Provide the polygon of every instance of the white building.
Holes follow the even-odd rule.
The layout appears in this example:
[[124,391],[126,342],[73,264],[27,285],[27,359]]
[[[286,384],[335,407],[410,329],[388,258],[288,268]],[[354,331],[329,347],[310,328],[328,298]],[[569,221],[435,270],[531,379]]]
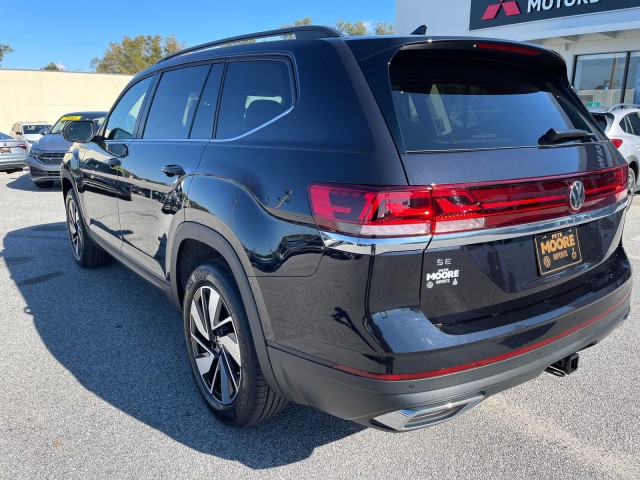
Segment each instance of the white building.
[[535,43],[554,50],[561,54],[567,62],[569,77],[580,97],[588,106],[607,106],[619,103],[640,103],[640,0],[396,0],[396,32],[400,34],[410,33],[421,24],[428,25],[427,35],[440,36],[474,36],[500,38]]

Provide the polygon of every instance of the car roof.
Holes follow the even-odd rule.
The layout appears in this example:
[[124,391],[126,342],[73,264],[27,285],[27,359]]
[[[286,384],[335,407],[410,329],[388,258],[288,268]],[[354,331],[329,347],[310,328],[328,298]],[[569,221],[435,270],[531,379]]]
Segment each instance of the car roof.
[[640,110],[640,105],[630,104],[616,104],[610,107],[590,107],[589,110],[592,114],[599,113],[611,113],[617,116],[620,115],[626,115],[627,113]]
[[[483,41],[504,44],[515,45],[528,49],[534,49],[546,54],[546,61],[557,62],[556,67],[562,66],[566,71],[564,61],[560,55],[553,51],[537,45],[507,40],[478,37],[439,36],[413,35],[388,35],[346,36],[331,27],[310,25],[255,33],[218,40],[190,47],[165,57],[152,66],[141,72],[133,79],[131,83],[160,69],[184,64],[255,53],[272,54],[291,52],[304,48],[315,42],[347,42],[359,61],[386,50],[393,49],[397,50],[408,45],[428,44],[444,42],[463,42],[470,44]],[[274,37],[278,39],[268,41],[255,41]]]

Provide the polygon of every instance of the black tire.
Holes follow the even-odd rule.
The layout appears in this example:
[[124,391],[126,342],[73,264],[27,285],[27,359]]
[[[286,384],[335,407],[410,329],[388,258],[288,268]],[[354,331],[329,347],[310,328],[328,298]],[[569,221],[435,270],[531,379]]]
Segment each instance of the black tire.
[[267,419],[283,410],[287,404],[287,400],[273,392],[266,382],[259,365],[247,317],[239,291],[230,272],[221,265],[206,262],[194,270],[187,282],[183,309],[184,331],[188,356],[196,383],[207,404],[219,420],[228,425],[239,427],[250,426]]
[[76,262],[81,268],[94,268],[102,266],[108,263],[111,258],[109,254],[91,240],[86,230],[74,191],[71,188],[67,193],[65,199],[65,206],[67,221],[67,229],[73,255]]
[[53,180],[48,180],[46,181],[34,181],[36,187],[43,189],[44,188],[49,188],[53,186],[54,182]]

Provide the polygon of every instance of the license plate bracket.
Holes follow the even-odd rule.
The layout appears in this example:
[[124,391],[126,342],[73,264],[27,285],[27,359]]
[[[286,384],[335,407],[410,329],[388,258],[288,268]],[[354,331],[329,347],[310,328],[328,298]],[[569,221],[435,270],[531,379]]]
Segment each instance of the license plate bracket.
[[11,148],[9,147],[0,147],[0,153],[5,154],[11,153]]
[[577,228],[573,227],[541,235],[535,236],[534,241],[539,274],[543,276],[562,270],[571,266],[582,262],[580,247]]

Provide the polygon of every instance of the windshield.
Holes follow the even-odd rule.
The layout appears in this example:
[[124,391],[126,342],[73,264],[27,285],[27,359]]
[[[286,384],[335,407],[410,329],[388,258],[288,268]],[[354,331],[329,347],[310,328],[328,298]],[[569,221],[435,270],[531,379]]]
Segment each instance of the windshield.
[[58,120],[54,125],[50,132],[52,134],[60,134],[68,122],[82,120],[93,120],[95,128],[94,131],[97,131],[102,124],[106,116],[95,117],[97,116],[73,115],[65,115]]
[[39,134],[42,129],[50,127],[50,125],[46,124],[37,124],[35,125],[23,125],[23,134],[28,135]]
[[[552,128],[558,130],[580,129],[592,133],[593,129],[568,96],[549,83],[544,76],[523,67],[495,62],[470,59],[436,58],[425,55],[406,55],[400,52],[390,64],[390,76],[394,105],[407,151],[444,150],[538,146],[542,144],[540,139]],[[590,138],[586,137],[573,142],[589,142]]]

